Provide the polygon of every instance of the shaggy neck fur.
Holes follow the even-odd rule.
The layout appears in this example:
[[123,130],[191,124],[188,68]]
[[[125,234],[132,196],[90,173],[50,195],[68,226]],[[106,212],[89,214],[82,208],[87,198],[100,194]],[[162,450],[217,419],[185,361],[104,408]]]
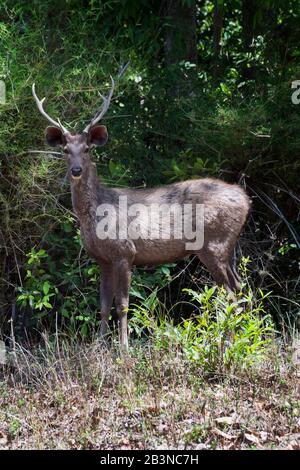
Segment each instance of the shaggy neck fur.
[[87,222],[90,217],[94,218],[96,209],[103,199],[105,189],[100,182],[97,175],[96,166],[91,162],[89,162],[80,178],[75,180],[70,174],[71,191],[73,208],[81,223],[82,224]]

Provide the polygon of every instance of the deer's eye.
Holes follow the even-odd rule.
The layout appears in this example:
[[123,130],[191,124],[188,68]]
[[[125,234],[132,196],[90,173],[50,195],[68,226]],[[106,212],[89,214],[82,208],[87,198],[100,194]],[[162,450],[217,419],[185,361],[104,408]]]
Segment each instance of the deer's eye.
[[89,151],[89,146],[86,146],[84,150],[85,153],[88,153]]
[[69,151],[67,147],[64,147],[64,153],[69,154]]

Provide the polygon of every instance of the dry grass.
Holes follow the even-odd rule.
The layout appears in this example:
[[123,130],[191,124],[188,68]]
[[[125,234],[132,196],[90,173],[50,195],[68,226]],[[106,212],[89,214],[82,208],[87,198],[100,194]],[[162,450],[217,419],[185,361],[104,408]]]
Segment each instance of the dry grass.
[[45,337],[45,346],[32,352],[18,346],[11,360],[12,365],[3,366],[0,370],[0,448],[11,449],[225,449],[269,448],[300,449],[300,412],[299,373],[291,366],[283,363],[286,359],[272,360],[262,368],[247,374],[230,371],[208,377],[196,363],[188,362],[179,351],[171,351],[164,355],[151,346],[151,342],[136,344],[127,356],[121,358],[114,347],[108,350],[100,347],[98,343],[82,344],[56,337],[51,341]]

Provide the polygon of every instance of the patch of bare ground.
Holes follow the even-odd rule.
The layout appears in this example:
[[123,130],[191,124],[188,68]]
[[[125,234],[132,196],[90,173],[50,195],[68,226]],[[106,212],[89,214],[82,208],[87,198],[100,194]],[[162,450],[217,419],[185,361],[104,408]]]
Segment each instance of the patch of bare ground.
[[147,343],[134,346],[126,356],[120,357],[116,350],[101,348],[96,342],[91,345],[70,343],[62,341],[31,352],[19,347],[8,364],[0,372],[0,449],[250,449],[300,449],[300,409],[299,374],[293,366],[284,364],[284,360],[271,359],[254,372],[224,371],[208,375],[195,363],[188,361],[178,350],[163,354]]

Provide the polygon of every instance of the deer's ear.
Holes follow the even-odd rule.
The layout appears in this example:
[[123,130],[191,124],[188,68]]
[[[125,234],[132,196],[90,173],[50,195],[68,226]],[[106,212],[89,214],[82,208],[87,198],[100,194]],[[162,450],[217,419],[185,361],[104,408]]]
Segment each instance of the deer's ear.
[[92,145],[101,146],[105,145],[108,139],[108,134],[106,126],[102,125],[99,125],[92,128],[89,133],[89,143]]
[[53,126],[49,126],[46,130],[46,141],[50,146],[55,147],[62,145],[64,145],[65,141],[65,138],[61,129],[58,128]]

